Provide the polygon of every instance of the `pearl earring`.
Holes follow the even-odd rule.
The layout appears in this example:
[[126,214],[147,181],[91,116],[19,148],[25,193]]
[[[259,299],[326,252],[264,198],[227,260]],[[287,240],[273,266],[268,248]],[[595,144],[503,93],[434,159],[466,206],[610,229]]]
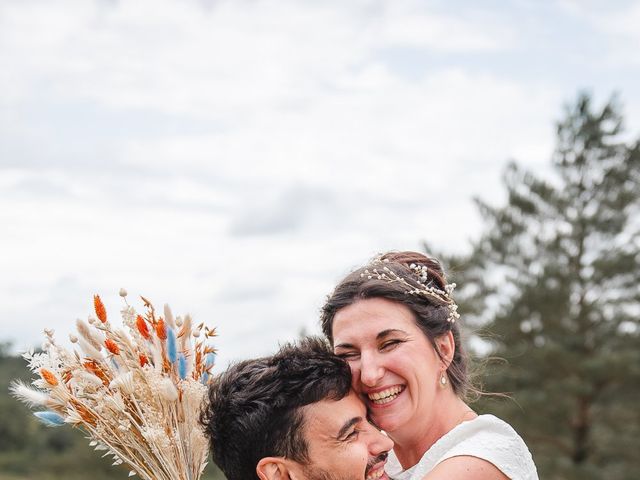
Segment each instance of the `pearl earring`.
[[443,388],[446,387],[446,386],[448,382],[445,372],[442,372],[441,375],[439,382],[441,387]]

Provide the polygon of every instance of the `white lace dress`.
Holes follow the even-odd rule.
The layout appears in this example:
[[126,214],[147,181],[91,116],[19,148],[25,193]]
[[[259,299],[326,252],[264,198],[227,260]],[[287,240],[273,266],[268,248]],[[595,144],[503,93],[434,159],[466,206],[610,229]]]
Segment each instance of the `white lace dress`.
[[404,471],[394,454],[390,453],[386,469],[387,474],[394,480],[420,480],[438,464],[446,459],[456,456],[471,456],[483,459],[491,463],[512,480],[538,480],[537,471],[530,452],[522,439],[509,424],[492,415],[481,415],[472,420],[461,423],[442,437],[424,454],[419,463]]

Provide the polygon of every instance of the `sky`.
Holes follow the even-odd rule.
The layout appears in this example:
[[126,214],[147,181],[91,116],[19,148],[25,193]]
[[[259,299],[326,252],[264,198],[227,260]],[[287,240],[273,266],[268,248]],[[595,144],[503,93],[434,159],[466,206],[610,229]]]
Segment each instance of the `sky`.
[[123,305],[117,291],[127,288],[130,304],[142,308],[138,295],[148,297],[159,309],[167,302],[174,312],[218,328],[219,364],[274,352],[278,345],[304,332],[319,333],[318,314],[324,299],[341,277],[380,251],[422,249],[424,241],[441,252],[464,252],[483,229],[472,198],[477,197],[497,205],[504,201],[501,174],[510,159],[539,175],[549,175],[555,124],[580,91],[590,92],[599,106],[617,92],[625,114],[628,138],[638,138],[640,127],[640,1],[515,0],[511,1],[345,0],[135,0],[0,0],[0,265],[0,340],[11,341],[16,352],[41,343],[43,328],[52,328],[64,339],[76,320],[92,313],[92,294],[100,293],[113,320]]

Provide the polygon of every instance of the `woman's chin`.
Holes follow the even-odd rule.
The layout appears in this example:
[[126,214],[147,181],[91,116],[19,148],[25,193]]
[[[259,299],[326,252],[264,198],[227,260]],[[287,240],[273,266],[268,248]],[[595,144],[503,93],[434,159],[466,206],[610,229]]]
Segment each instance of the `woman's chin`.
[[371,415],[371,419],[375,424],[379,428],[383,431],[390,434],[402,427],[405,422],[399,417],[401,416],[390,413],[386,413],[381,415]]
[[370,418],[377,427],[388,433],[392,432],[400,428],[409,421],[409,406],[407,405],[398,398],[393,403],[383,406],[370,405],[369,412]]

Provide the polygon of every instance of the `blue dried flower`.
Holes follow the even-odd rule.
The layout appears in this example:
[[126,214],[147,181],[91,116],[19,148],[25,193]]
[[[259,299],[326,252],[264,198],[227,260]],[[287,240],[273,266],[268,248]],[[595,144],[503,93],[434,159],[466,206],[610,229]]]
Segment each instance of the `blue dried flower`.
[[206,366],[209,367],[213,366],[215,364],[216,354],[212,352],[207,354],[205,364],[206,362]]
[[167,353],[169,361],[173,364],[177,359],[177,352],[176,337],[174,332],[172,328],[167,328]]
[[64,418],[56,412],[48,411],[40,411],[38,412],[34,412],[34,416],[35,416],[43,423],[48,426],[55,427],[64,425]]
[[187,374],[187,361],[185,355],[181,352],[178,359],[178,371],[180,378],[184,380],[186,378]]

